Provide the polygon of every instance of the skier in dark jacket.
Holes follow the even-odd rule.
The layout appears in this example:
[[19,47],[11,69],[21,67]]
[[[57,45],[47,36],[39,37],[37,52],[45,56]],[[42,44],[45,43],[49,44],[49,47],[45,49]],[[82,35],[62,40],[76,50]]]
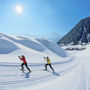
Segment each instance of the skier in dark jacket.
[[47,62],[47,64],[45,66],[45,70],[47,70],[47,69],[48,64],[54,73],[54,70],[51,65],[51,63],[49,57],[46,58],[45,56],[44,58]]
[[22,69],[20,70],[24,70],[24,67],[23,66],[24,64],[30,73],[31,71],[28,67],[27,62],[24,55],[20,56],[22,57],[18,56],[21,61],[23,61],[23,63],[21,65]]

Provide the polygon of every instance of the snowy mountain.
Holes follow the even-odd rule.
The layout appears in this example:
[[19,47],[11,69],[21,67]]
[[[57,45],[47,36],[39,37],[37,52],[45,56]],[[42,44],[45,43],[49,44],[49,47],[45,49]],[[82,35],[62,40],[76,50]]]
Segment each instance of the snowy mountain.
[[45,56],[49,56],[53,55],[55,58],[55,56],[62,57],[67,57],[67,56],[66,52],[62,49],[55,43],[54,43],[51,41],[46,40],[42,39],[37,39],[29,37],[25,37],[17,36],[10,35],[0,34],[0,57],[2,57],[4,62],[5,60],[6,62],[6,58],[3,58],[6,56],[10,59],[8,60],[12,60],[10,56],[8,55],[13,55],[14,58],[12,62],[17,62],[16,59],[17,61],[17,56],[20,55],[24,55],[28,57],[26,58],[30,58],[31,61],[29,62],[37,62],[32,59],[40,58],[38,59],[41,59],[36,61],[40,63],[39,61],[41,60],[42,63],[42,59],[41,58]]
[[68,44],[72,43],[76,45],[77,44],[86,43],[90,42],[90,17],[88,17],[84,19],[79,22],[72,30],[61,39],[56,43],[60,44]]
[[37,37],[40,38],[53,41],[54,42],[58,42],[56,41],[60,40],[61,37],[63,37],[59,34],[55,32],[53,32],[46,34],[42,34]]
[[[90,54],[89,56],[90,49],[90,45],[85,46],[88,47],[84,50],[80,52],[76,51],[68,52],[68,53],[66,52],[62,49],[57,44],[47,40],[41,39],[37,39],[29,37],[25,37],[17,36],[10,35],[0,34],[0,90],[43,90],[41,89],[46,90],[89,90],[90,88]],[[26,59],[28,63],[28,67],[30,68],[32,72],[30,73],[28,73],[26,68],[24,66],[24,71],[22,71],[20,70],[21,66],[21,63],[18,57],[18,55],[22,55],[22,54],[26,56]],[[45,68],[45,64],[48,63],[44,60],[43,56],[49,56],[51,60],[51,64],[54,69],[54,73],[48,66],[48,70],[47,71],[43,70]]]

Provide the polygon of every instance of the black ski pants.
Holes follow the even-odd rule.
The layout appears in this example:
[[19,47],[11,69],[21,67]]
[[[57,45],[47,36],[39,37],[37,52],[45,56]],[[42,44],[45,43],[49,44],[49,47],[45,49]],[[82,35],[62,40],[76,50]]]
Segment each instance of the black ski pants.
[[52,70],[54,71],[54,70],[51,65],[51,64],[46,64],[45,67],[47,71],[47,66],[49,65]]
[[30,70],[27,65],[27,63],[22,63],[21,65],[22,69],[24,69],[23,65],[25,65],[29,72]]

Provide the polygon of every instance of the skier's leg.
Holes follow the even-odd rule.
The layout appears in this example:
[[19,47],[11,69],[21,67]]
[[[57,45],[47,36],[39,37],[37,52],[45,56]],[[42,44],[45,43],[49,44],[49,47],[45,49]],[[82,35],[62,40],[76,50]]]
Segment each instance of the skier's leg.
[[30,70],[27,65],[27,62],[25,65],[29,72],[30,72]]
[[25,69],[23,67],[24,63],[21,64],[22,69],[21,70]]
[[54,70],[51,65],[52,64],[49,64],[50,68],[54,71]]
[[45,65],[45,70],[47,70],[47,66],[48,64]]

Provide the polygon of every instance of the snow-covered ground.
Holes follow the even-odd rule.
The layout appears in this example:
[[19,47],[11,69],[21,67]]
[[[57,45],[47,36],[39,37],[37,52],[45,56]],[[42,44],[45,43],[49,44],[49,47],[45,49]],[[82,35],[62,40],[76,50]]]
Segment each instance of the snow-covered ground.
[[[86,49],[82,51],[68,51],[68,53],[66,52],[56,44],[50,41],[45,40],[41,39],[36,39],[29,37],[19,37],[21,36],[16,37],[16,36],[0,34],[0,90],[43,90],[41,89],[46,90],[89,90],[90,88],[90,79],[89,73],[90,75],[89,69],[90,71],[90,65],[89,67],[90,61],[89,62],[90,57],[89,55],[90,49],[90,45],[86,45],[87,49]],[[27,73],[27,71],[25,67],[25,72],[20,71],[20,65],[21,63],[18,57],[19,55],[23,55],[22,54],[26,56],[26,59],[30,68],[32,72],[31,73]],[[54,68],[55,72],[51,72],[53,71],[48,67],[48,71],[46,71],[42,70],[46,67],[43,66],[47,63],[46,62],[43,57],[49,56],[51,60],[53,68]]]

